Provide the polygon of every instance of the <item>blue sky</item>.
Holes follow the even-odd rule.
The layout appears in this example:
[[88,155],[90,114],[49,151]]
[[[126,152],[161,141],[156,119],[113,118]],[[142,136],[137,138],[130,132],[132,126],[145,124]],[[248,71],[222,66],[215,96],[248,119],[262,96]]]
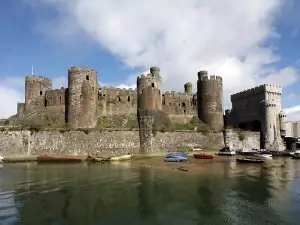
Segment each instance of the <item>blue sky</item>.
[[229,0],[221,2],[216,0],[180,0],[170,1],[146,0],[142,2],[135,0],[101,0],[10,0],[0,2],[0,48],[1,76],[0,92],[3,97],[0,101],[1,110],[0,117],[6,117],[16,112],[16,102],[24,100],[24,77],[31,74],[31,66],[34,65],[34,73],[53,79],[54,88],[58,88],[62,85],[67,86],[67,71],[70,66],[88,66],[98,71],[100,84],[126,87],[135,85],[136,76],[144,72],[152,65],[160,65],[164,83],[164,89],[182,91],[184,82],[192,81],[195,88],[198,70],[207,69],[210,73],[223,76],[225,105],[230,107],[229,96],[233,93],[264,83],[284,85],[283,106],[289,114],[289,119],[299,119],[300,106],[300,83],[299,79],[300,59],[300,14],[300,1],[271,0],[267,1],[253,0],[246,1],[242,4],[237,0]]

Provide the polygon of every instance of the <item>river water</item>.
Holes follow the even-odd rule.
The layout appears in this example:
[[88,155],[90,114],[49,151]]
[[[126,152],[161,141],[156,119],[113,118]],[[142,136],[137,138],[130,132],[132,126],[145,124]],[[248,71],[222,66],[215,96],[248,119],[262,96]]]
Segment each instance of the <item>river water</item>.
[[186,164],[180,164],[189,168],[188,172],[178,170],[178,164],[172,163],[164,165],[159,158],[155,161],[127,162],[115,164],[106,163],[102,164],[73,164],[69,165],[53,164],[43,165],[34,163],[8,164],[2,165],[0,169],[0,225],[7,225],[105,225],[118,224],[127,225],[141,224],[188,225],[201,224],[217,225],[234,224],[238,225],[249,224],[300,224],[300,160],[284,159],[278,159],[286,166],[266,169],[259,165],[250,165],[236,164],[233,158],[224,158],[211,161],[191,160]]

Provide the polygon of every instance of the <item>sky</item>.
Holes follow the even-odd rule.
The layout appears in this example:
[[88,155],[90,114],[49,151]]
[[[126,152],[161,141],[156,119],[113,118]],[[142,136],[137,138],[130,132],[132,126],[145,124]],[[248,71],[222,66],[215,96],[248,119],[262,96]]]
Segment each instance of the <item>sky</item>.
[[230,95],[265,83],[283,86],[283,109],[287,114],[289,120],[300,120],[300,13],[300,1],[294,0],[222,0],[55,0],[0,0],[0,118],[7,118],[17,112],[17,102],[24,102],[24,88],[25,76],[30,75],[33,66],[35,74],[53,79],[53,88],[67,87],[67,71],[70,66],[86,66],[98,71],[98,78],[101,86],[113,86],[125,88],[135,88],[136,77],[148,71],[150,66],[160,66],[163,80],[163,90],[183,91],[183,84],[191,81],[196,92],[197,72],[205,69],[212,75],[222,76],[224,87],[224,108],[231,108]]

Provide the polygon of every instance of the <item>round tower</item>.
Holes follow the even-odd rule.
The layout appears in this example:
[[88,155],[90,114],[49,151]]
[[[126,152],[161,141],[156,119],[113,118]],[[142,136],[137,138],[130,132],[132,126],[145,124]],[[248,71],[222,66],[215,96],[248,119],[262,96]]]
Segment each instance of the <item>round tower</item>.
[[157,109],[162,110],[162,79],[160,75],[160,69],[157,67],[151,67],[150,70],[150,74],[145,75],[141,75],[141,76],[137,78],[137,108],[140,109]]
[[192,83],[189,82],[184,85],[184,89],[185,93],[190,94],[192,94]]
[[276,115],[276,104],[272,101],[265,100],[261,102],[262,104],[264,115],[264,121],[262,128],[262,132],[264,136],[265,149],[266,148],[267,148],[274,143],[274,141],[276,138],[278,134],[276,134],[277,129],[276,124],[277,124]]
[[40,76],[36,77],[38,76],[31,75],[33,76],[26,76],[25,81],[25,110],[33,109],[35,107],[40,106],[44,106],[45,104],[45,97],[46,91],[51,90],[52,88],[52,82],[50,79]]
[[217,131],[222,130],[224,127],[223,109],[222,105],[223,91],[222,78],[219,76],[209,76],[206,70],[198,72],[197,90],[198,112],[198,116],[201,121],[207,124],[212,128]]
[[96,110],[98,79],[98,75],[96,71],[88,68],[76,67],[71,67],[68,71],[68,124],[73,128],[94,128],[97,124],[97,110]]
[[282,110],[279,114],[279,119],[280,131],[280,135],[282,136],[286,136],[287,124],[287,117],[286,115]]

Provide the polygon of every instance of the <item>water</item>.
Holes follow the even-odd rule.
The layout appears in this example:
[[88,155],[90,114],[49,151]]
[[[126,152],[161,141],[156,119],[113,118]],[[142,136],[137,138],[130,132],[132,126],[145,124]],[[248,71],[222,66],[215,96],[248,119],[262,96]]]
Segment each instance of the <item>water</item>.
[[22,164],[4,164],[0,170],[0,225],[72,225],[149,224],[170,224],[174,225],[205,224],[235,224],[239,225],[248,224],[299,224],[300,218],[300,160],[282,159],[286,166],[282,168],[264,169],[259,165],[250,165],[236,164],[232,158],[223,157],[221,161],[216,160],[212,163],[199,160],[185,165],[189,168],[188,172],[177,170],[177,163],[166,164],[151,162],[152,166],[139,162],[111,164],[38,165],[34,163]]

